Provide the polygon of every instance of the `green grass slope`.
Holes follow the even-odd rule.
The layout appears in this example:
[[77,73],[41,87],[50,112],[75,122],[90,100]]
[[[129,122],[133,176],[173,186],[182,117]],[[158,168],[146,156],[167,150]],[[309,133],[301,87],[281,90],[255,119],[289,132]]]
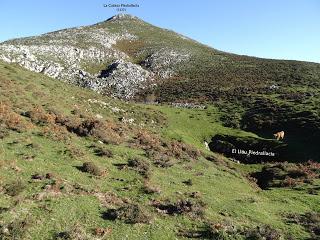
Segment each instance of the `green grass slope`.
[[206,103],[215,105],[221,113],[225,113],[221,117],[224,121],[225,126],[253,132],[260,136],[269,138],[275,132],[282,130],[286,132],[287,139],[290,143],[291,158],[296,161],[319,160],[320,158],[317,148],[320,136],[320,96],[319,92],[320,86],[320,64],[307,62],[265,59],[231,54],[214,49],[165,29],[158,28],[139,19],[125,19],[109,21],[92,26],[101,29],[108,29],[118,33],[126,31],[138,37],[136,41],[120,41],[114,46],[131,56],[133,62],[143,65],[146,58],[155,52],[165,49],[171,49],[177,52],[190,54],[190,59],[175,66],[176,74],[171,78],[159,80],[155,88],[144,90],[136,99],[143,100],[149,97],[156,101],[169,103],[173,102]]
[[[129,56],[128,60],[149,70],[156,71],[174,70],[174,74],[170,77],[161,78],[155,75],[157,85],[150,88],[146,88],[136,95],[135,101],[157,101],[161,103],[184,102],[211,104],[219,113],[219,118],[225,127],[252,132],[263,138],[270,138],[274,132],[285,131],[289,149],[286,160],[293,161],[306,161],[310,160],[319,161],[320,157],[318,149],[320,134],[320,64],[307,62],[265,59],[253,57],[236,55],[217,50],[171,31],[154,26],[138,18],[126,15],[122,17],[116,17],[94,25],[79,28],[78,30],[72,29],[63,30],[50,34],[8,41],[4,44],[13,44],[50,46],[58,43],[66,37],[63,33],[74,30],[89,34],[93,32],[103,34],[113,34],[121,36],[128,34],[135,37],[125,40],[119,40],[109,49],[115,49]],[[98,38],[88,39],[79,34],[73,35],[68,35],[69,42],[73,47],[87,50],[91,47],[102,49],[103,45]],[[101,61],[82,62],[81,66],[87,71],[93,74],[97,74],[115,60],[111,57],[107,57]],[[151,56],[157,56],[159,62],[151,70],[148,61]],[[189,56],[177,63],[165,65],[167,63],[183,55]],[[60,58],[52,53],[45,57]],[[171,60],[169,56],[172,52],[176,55]]]
[[263,164],[237,164],[219,154],[204,149],[203,141],[217,134],[226,134],[239,137],[259,137],[253,133],[223,126],[222,114],[218,107],[213,105],[203,110],[173,108],[165,105],[146,105],[127,103],[102,96],[94,92],[63,83],[44,76],[26,71],[17,66],[0,63],[0,235],[0,239],[181,239],[189,238],[212,239],[299,239],[308,239],[319,236],[319,177],[316,173],[320,168],[314,164],[307,182],[299,182],[296,178],[297,186],[275,187],[274,182],[269,182],[270,190],[261,190],[248,175],[263,170]]

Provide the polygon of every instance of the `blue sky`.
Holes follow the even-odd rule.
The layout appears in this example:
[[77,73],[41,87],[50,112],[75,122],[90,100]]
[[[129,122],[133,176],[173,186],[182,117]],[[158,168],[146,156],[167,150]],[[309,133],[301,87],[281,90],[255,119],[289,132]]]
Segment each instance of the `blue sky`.
[[261,57],[283,59],[291,59],[320,62],[320,0],[196,0],[192,1],[180,0],[85,0],[0,0],[0,41],[18,37],[35,35],[64,28],[92,24],[106,19],[118,13],[114,9],[104,8],[102,4],[117,3],[137,3],[141,7],[136,9],[128,9],[127,13],[133,14],[155,25],[173,30],[220,50],[241,54]]

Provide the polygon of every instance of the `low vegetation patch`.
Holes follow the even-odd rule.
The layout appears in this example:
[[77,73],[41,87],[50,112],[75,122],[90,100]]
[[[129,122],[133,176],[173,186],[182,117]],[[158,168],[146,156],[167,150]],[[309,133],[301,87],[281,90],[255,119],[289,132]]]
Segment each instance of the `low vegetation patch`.
[[104,172],[103,170],[94,163],[92,162],[84,162],[82,166],[80,168],[81,171],[89,173],[96,176],[101,176]]
[[95,228],[93,231],[95,236],[97,236],[103,239],[107,236],[111,234],[112,232],[112,228],[110,227],[104,228],[98,227],[100,228]]
[[78,240],[92,239],[92,236],[85,231],[84,227],[79,224],[76,224],[69,229],[69,230],[61,232],[55,234],[53,239],[58,240],[69,240],[80,239]]
[[26,185],[19,179],[5,185],[4,188],[6,194],[13,197],[18,195],[23,192],[26,187]]
[[132,168],[138,172],[141,175],[146,178],[149,178],[151,173],[150,166],[149,162],[147,160],[140,158],[136,157],[128,160],[128,166]]
[[65,116],[61,114],[54,111],[47,111],[40,107],[36,107],[31,110],[24,113],[24,116],[29,117],[35,124],[47,126],[49,133],[50,131],[57,132],[64,130],[60,128],[63,128],[70,132],[75,134],[81,137],[91,136],[105,143],[119,144],[122,140],[122,136],[119,136],[123,134],[123,126],[118,125],[110,120],[105,120],[97,119],[94,117],[82,115],[75,115]]
[[267,189],[271,187],[294,187],[301,184],[305,183],[309,183],[320,176],[320,163],[315,162],[311,161],[307,161],[309,162],[301,164],[285,163],[279,163],[277,164],[264,166],[261,171],[252,173],[250,176],[254,179],[259,187],[263,189]]
[[109,158],[113,157],[113,152],[110,150],[104,147],[95,147],[94,151],[95,155],[102,157],[106,157]]
[[267,225],[258,226],[254,228],[246,228],[238,227],[232,224],[227,222],[223,223],[205,222],[203,226],[196,230],[192,230],[180,229],[179,234],[181,236],[189,238],[209,239],[226,240],[240,240],[244,239],[251,240],[278,240],[283,239],[281,233]]
[[181,236],[188,238],[205,239],[229,240],[243,239],[243,238],[239,232],[239,231],[235,226],[231,224],[223,223],[205,222],[202,227],[199,228],[195,230],[181,229],[179,231],[178,235]]
[[29,228],[31,227],[31,220],[28,218],[22,220],[20,219],[16,219],[16,220],[11,222],[7,225],[1,225],[0,223],[0,239],[6,240],[13,239],[24,239],[25,236],[28,229]]
[[174,159],[166,154],[162,153],[157,153],[155,152],[151,154],[153,161],[154,165],[158,167],[165,168],[167,168],[173,166],[175,163]]
[[151,203],[152,206],[156,208],[159,213],[161,213],[171,215],[175,215],[186,214],[192,217],[202,217],[204,213],[206,205],[201,201],[195,201],[187,199],[186,200],[182,199],[175,202],[171,202],[170,200],[163,201],[153,200]]
[[44,108],[40,106],[36,106],[38,107],[35,107],[29,111],[23,113],[23,115],[31,119],[31,121],[35,123],[36,124],[44,125],[45,124],[50,124],[48,123],[54,124],[58,117],[55,113],[51,112],[48,112],[43,109]]
[[263,239],[270,240],[280,240],[281,238],[281,234],[275,229],[274,229],[268,225],[265,225],[261,226],[257,226],[256,228],[248,229],[244,231],[244,237],[245,235],[246,239],[253,240],[265,240]]
[[160,187],[152,184],[148,181],[144,181],[144,184],[142,188],[143,192],[147,194],[153,194],[157,193],[157,194],[161,193],[161,191]]
[[110,209],[107,211],[103,213],[103,218],[109,220],[119,220],[124,221],[124,222],[129,224],[144,223],[150,223],[151,219],[151,218],[150,214],[146,212],[147,211],[139,206],[140,205],[134,204],[129,204],[116,209]]
[[12,107],[10,105],[3,102],[0,102],[0,130],[1,128],[0,134],[0,138],[5,136],[6,134],[5,129],[21,132],[27,130],[27,129],[32,127],[31,124],[27,123],[20,115],[13,111]]
[[304,214],[289,214],[286,216],[287,220],[291,223],[297,224],[303,226],[310,234],[313,240],[314,239],[319,239],[320,237],[320,212],[307,212]]
[[183,183],[188,186],[192,186],[193,184],[193,183],[192,179],[188,179],[182,182]]
[[132,145],[136,147],[141,148],[146,151],[146,156],[151,159],[156,166],[165,168],[174,165],[174,159],[185,160],[189,161],[190,160],[195,160],[199,158],[202,154],[199,150],[188,144],[184,143],[180,141],[172,140],[170,141],[161,139],[160,137],[152,133],[145,131],[139,131],[133,139]]

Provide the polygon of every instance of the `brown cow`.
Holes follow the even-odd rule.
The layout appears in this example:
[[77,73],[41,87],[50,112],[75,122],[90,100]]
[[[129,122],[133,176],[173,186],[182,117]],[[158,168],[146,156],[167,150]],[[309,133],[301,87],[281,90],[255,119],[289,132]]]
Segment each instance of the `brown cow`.
[[276,132],[278,133],[273,134],[276,139],[279,140],[284,138],[284,131],[279,131],[281,132]]

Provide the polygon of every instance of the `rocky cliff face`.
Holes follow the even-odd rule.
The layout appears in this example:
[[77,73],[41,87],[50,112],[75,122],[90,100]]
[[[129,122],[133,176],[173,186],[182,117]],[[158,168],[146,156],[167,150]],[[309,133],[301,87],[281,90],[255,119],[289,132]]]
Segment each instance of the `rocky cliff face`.
[[90,26],[67,29],[45,34],[38,36],[12,40],[4,42],[0,44],[0,59],[6,62],[15,63],[29,70],[47,75],[53,78],[93,89],[95,91],[108,93],[116,97],[127,99],[131,98],[141,89],[152,86],[155,82],[155,78],[168,78],[174,76],[175,72],[175,67],[182,62],[189,59],[188,53],[182,53],[172,48],[146,49],[140,50],[147,56],[138,63],[133,61],[131,56],[116,47],[117,43],[121,41],[125,41],[129,48],[133,42],[144,41],[139,36],[129,32],[127,26],[128,22],[135,22],[136,25],[148,25],[136,17],[128,15],[117,15],[104,22]]

